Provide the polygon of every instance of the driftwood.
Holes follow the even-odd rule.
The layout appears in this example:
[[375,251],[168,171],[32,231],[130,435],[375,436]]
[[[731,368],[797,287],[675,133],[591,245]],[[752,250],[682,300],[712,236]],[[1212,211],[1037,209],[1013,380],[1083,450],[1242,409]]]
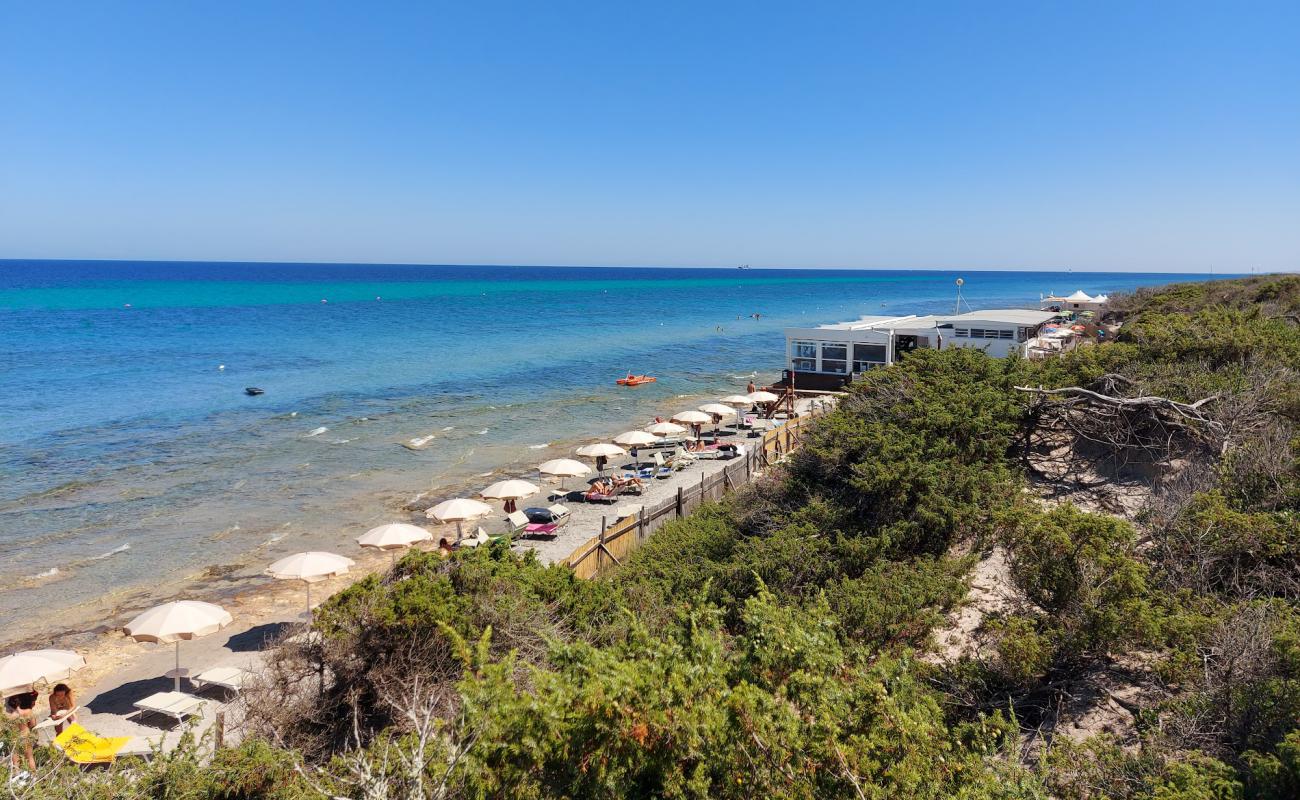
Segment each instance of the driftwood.
[[[1110,395],[1080,387],[1067,387],[1054,389],[1016,386],[1017,391],[1042,395],[1059,395],[1122,409],[1148,409],[1172,411],[1186,420],[1204,424],[1213,429],[1222,431],[1222,424],[1209,418],[1201,411],[1201,407],[1220,398],[1219,394],[1211,395],[1191,403],[1184,403],[1157,396],[1144,396],[1127,398]],[[1108,375],[1102,379],[1121,380],[1133,383],[1123,376]]]
[[[1111,484],[1130,467],[1145,465],[1165,468],[1197,451],[1214,458],[1221,455],[1228,438],[1224,424],[1208,415],[1207,406],[1221,398],[1217,394],[1192,402],[1182,402],[1159,396],[1139,394],[1141,388],[1136,381],[1119,374],[1102,375],[1091,388],[1077,386],[1056,388],[1016,386],[1016,390],[1034,397],[1023,438],[1024,466],[1038,478],[1067,491],[1089,491]],[[1123,397],[1123,390],[1133,391],[1137,396]]]

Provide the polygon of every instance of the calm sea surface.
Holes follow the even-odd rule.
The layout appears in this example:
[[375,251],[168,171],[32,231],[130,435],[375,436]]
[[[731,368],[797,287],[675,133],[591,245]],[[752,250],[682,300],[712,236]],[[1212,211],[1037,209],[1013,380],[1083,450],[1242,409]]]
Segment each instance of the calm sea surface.
[[[126,612],[175,593],[246,586],[277,556],[309,548],[356,549],[351,539],[372,525],[405,517],[398,509],[418,494],[482,480],[493,470],[525,475],[531,465],[580,441],[642,425],[659,408],[688,407],[743,388],[752,373],[771,380],[783,365],[783,326],[840,321],[868,313],[934,313],[952,310],[956,272],[817,271],[0,261],[0,621],[0,644],[59,629],[121,622]],[[975,307],[1034,306],[1040,292],[1110,292],[1197,276],[966,272],[965,298]],[[628,370],[657,374],[659,383],[628,390],[612,382]],[[245,386],[263,387],[263,396],[245,396]]]

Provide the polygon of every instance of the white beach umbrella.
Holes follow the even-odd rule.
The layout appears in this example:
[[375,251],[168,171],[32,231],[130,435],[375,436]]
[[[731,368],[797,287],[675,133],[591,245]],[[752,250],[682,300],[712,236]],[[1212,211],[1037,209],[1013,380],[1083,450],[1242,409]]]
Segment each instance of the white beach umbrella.
[[563,458],[549,460],[538,466],[540,474],[561,478],[560,487],[563,492],[563,478],[584,476],[591,472],[592,468],[582,462],[572,459]]
[[710,403],[699,406],[700,411],[708,414],[720,416],[729,416],[737,414],[736,408],[720,403]]
[[535,494],[539,491],[539,487],[527,481],[519,479],[509,479],[504,481],[500,481],[485,488],[478,494],[484,499],[507,500],[517,500]]
[[[724,417],[737,415],[737,410],[721,403],[709,403],[699,406],[700,411],[711,415],[711,418],[716,420]],[[714,426],[715,438],[718,430],[718,424],[715,420]]]
[[748,399],[754,403],[768,403],[780,400],[780,396],[770,392],[760,390],[747,395]]
[[222,629],[233,621],[232,616],[221,607],[211,603],[196,601],[175,601],[158,606],[142,613],[125,626],[125,633],[139,642],[176,643],[176,669],[166,676],[175,678],[175,691],[180,691],[180,680],[186,673],[180,666],[180,642],[208,635]]
[[735,394],[721,398],[719,403],[728,405],[735,406],[737,418],[735,427],[738,432],[743,421],[742,409],[747,408],[753,405],[753,401],[746,395]]
[[658,441],[657,437],[650,433],[643,431],[628,431],[615,436],[614,440],[617,444],[632,447],[638,447],[653,444]]
[[535,494],[540,491],[539,487],[527,481],[519,479],[510,479],[497,482],[482,490],[479,494],[481,498],[499,500],[503,501],[507,511],[511,511],[513,502]]
[[462,522],[487,516],[493,512],[492,507],[477,500],[465,498],[456,498],[439,503],[426,511],[426,517],[443,523],[450,522],[456,522],[458,540],[463,539]]
[[344,556],[328,552],[310,551],[287,556],[271,564],[265,573],[280,580],[302,580],[306,585],[307,614],[311,612],[310,584],[348,572],[350,567],[355,565],[355,561]]
[[580,447],[575,451],[577,455],[588,457],[614,457],[626,455],[626,451],[622,448],[614,444],[602,443],[597,443]]
[[409,547],[417,542],[431,540],[433,535],[426,530],[417,526],[405,523],[392,523],[375,527],[364,534],[357,539],[359,546],[390,551],[395,565],[397,551]]
[[687,410],[673,415],[671,419],[674,423],[693,424],[703,424],[712,422],[712,416],[701,411]]
[[591,473],[591,467],[577,460],[564,458],[548,460],[540,465],[538,469],[541,474],[558,477],[578,477]]
[[580,447],[575,451],[578,455],[595,459],[599,470],[603,475],[604,461],[609,458],[626,455],[626,451],[617,445],[606,443],[596,443]]
[[0,697],[32,691],[36,684],[56,682],[67,678],[72,673],[86,666],[84,658],[75,652],[63,650],[45,649],[20,652],[0,659]]
[[686,428],[673,422],[658,422],[646,427],[646,431],[661,437],[678,434],[685,432]]

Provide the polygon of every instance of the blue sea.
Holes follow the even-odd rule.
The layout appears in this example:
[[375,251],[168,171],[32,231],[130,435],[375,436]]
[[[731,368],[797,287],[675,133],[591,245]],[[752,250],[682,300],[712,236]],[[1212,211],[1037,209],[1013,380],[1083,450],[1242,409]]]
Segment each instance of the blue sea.
[[[578,444],[644,424],[657,412],[689,407],[776,377],[783,365],[783,327],[845,320],[869,313],[937,313],[953,309],[956,277],[965,277],[964,296],[972,307],[1033,307],[1045,292],[1112,292],[1203,276],[1161,274],[427,266],[314,264],[0,261],[0,620],[0,643],[122,621],[123,615],[160,598],[253,586],[266,563],[283,554],[310,548],[345,548],[369,526],[408,517],[400,508],[418,495],[446,493],[502,473],[517,474]],[[659,382],[629,390],[613,383],[628,371],[656,374]]]

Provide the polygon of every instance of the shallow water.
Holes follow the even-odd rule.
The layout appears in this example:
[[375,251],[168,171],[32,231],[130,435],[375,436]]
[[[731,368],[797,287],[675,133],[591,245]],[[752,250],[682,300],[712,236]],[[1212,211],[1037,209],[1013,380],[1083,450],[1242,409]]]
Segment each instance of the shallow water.
[[[83,262],[0,262],[0,595],[1,643],[42,631],[107,622],[155,598],[202,587],[243,585],[276,556],[312,547],[354,550],[351,539],[373,524],[403,517],[398,508],[421,492],[474,483],[497,469],[521,474],[554,450],[644,424],[656,411],[736,392],[755,374],[771,380],[783,365],[783,326],[847,320],[867,313],[931,313],[952,310],[956,273]],[[975,307],[1032,306],[1042,291],[1115,291],[1194,276],[966,272],[965,298]],[[630,390],[612,383],[627,370],[657,374],[660,382]],[[265,388],[261,397],[244,395],[246,385]]]

